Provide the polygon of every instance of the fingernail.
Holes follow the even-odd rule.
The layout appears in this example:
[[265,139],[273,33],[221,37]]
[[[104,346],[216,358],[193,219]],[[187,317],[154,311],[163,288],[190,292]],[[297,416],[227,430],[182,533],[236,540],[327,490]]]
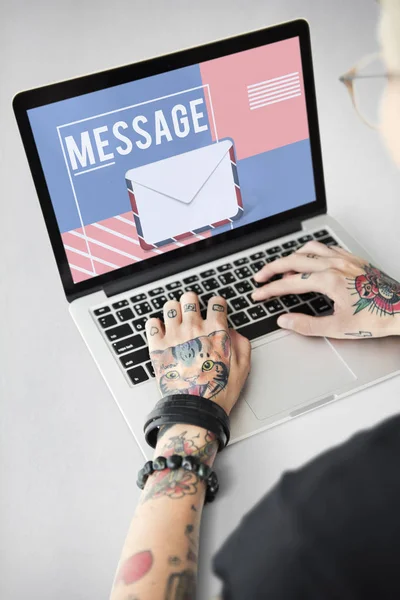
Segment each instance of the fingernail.
[[261,299],[260,296],[259,292],[258,291],[254,291],[256,292],[253,292],[251,297],[252,297],[253,300],[257,300]]
[[292,326],[293,320],[291,316],[286,314],[287,315],[282,315],[278,318],[277,322],[278,326],[286,329],[290,329]]

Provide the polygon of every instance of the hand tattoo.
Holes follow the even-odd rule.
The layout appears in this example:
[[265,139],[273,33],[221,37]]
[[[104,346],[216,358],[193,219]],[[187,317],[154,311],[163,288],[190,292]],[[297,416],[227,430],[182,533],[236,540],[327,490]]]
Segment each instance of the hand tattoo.
[[212,309],[213,311],[220,312],[224,312],[224,307],[222,305],[218,304],[213,304]]
[[169,576],[166,589],[165,600],[194,600],[196,595],[196,577],[194,571],[188,569],[178,573],[173,573]]
[[400,283],[395,280],[385,273],[369,264],[364,266],[364,273],[354,278],[347,278],[349,282],[348,290],[352,290],[352,295],[359,295],[357,302],[352,306],[355,307],[354,315],[367,308],[370,313],[375,313],[380,316],[387,315],[393,315],[400,312]]
[[301,275],[301,279],[308,279],[311,275],[311,273],[304,273]]
[[116,585],[121,582],[127,585],[135,583],[150,571],[153,563],[153,556],[151,551],[143,551],[133,555],[124,562],[121,566],[116,577],[115,584]]
[[372,332],[364,331],[358,331],[360,332],[352,333],[346,333],[343,335],[349,336],[362,338],[373,337],[373,336]]
[[196,304],[194,303],[188,303],[184,305],[184,312],[196,312]]
[[231,344],[229,334],[224,330],[214,332],[206,336],[202,336],[163,350],[155,350],[150,353],[154,368],[158,385],[163,396],[171,394],[191,394],[211,399],[227,387],[230,370]]
[[167,316],[170,318],[175,318],[177,315],[177,311],[175,309],[171,309],[167,312]]
[[150,335],[152,336],[157,335],[155,334],[159,333],[159,329],[157,327],[153,326],[152,328],[151,326]]

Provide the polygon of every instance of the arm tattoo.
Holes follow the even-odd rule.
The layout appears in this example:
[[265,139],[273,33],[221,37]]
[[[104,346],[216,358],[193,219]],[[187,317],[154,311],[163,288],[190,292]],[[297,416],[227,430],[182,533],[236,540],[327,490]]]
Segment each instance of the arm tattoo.
[[362,338],[373,337],[373,336],[372,332],[366,331],[358,331],[360,332],[350,333],[346,333],[343,335],[349,336]]
[[194,600],[196,593],[196,577],[194,571],[190,569],[187,569],[181,572],[171,574],[168,579],[165,597],[165,600]]
[[192,511],[197,512],[197,510],[195,506],[193,505],[192,504],[191,509]]
[[185,531],[185,535],[187,538],[189,543],[189,547],[186,558],[189,561],[197,563],[197,544],[193,537],[193,533],[194,529],[193,525],[188,524],[190,525],[187,525]]
[[175,309],[171,309],[167,312],[167,316],[170,318],[175,318],[177,315],[177,311]]
[[396,313],[400,313],[400,283],[395,280],[385,273],[369,264],[363,267],[365,273],[353,278],[346,278],[349,283],[348,287],[352,295],[358,296],[357,300],[353,306],[355,309],[353,315],[365,309],[373,314],[375,313],[380,316],[389,315],[393,316]]
[[184,305],[184,312],[196,312],[196,304],[194,303],[188,303]]
[[116,585],[121,582],[127,585],[133,584],[139,580],[150,571],[153,564],[153,557],[152,552],[148,550],[134,554],[126,560],[121,566],[116,577],[115,584]]
[[311,275],[311,273],[304,273],[301,275],[301,279],[308,279]]
[[157,327],[153,326],[152,328],[151,326],[150,335],[152,336],[157,335],[155,334],[159,333],[159,329]]
[[218,312],[224,312],[224,307],[222,305],[218,304],[214,304],[212,307],[212,310]]

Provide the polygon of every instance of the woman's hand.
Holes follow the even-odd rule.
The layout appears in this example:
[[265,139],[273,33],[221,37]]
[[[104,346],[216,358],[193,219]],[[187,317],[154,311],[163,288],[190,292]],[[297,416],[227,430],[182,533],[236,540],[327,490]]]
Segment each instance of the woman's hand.
[[164,396],[174,394],[193,394],[213,400],[229,414],[237,400],[250,370],[250,358],[251,346],[248,340],[236,332],[228,329],[226,301],[220,297],[212,297],[208,304],[207,317],[204,321],[200,313],[199,301],[196,294],[191,291],[182,295],[180,301],[168,301],[164,306],[164,324],[158,319],[149,319],[146,324],[147,337],[151,356],[160,393]]
[[314,317],[292,313],[281,316],[278,321],[279,326],[306,335],[348,339],[379,337],[394,335],[400,335],[400,283],[365,261],[338,247],[328,247],[316,241],[311,241],[291,255],[268,264],[254,276],[258,282],[266,282],[275,275],[284,274],[284,278],[271,282],[253,292],[254,300],[264,300],[287,294],[300,294],[310,292],[319,292],[334,300],[334,315],[323,317]]

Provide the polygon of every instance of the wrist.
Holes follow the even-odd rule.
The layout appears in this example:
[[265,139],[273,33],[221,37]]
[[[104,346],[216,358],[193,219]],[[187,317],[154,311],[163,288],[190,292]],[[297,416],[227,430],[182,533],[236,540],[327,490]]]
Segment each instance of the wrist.
[[203,428],[197,426],[181,424],[175,424],[171,426],[163,426],[158,434],[157,443],[154,454],[154,458],[161,456],[168,457],[174,454],[182,456],[189,455],[193,455],[198,457],[200,461],[210,466],[213,465],[218,449],[218,441],[215,434]]

